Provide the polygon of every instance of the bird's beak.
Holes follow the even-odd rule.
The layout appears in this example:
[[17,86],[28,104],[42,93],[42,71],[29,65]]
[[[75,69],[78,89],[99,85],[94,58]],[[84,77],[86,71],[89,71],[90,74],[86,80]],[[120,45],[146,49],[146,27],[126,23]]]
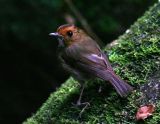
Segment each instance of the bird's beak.
[[56,31],[55,33],[51,33],[48,35],[58,37],[60,36]]
[[55,33],[51,33],[48,35],[53,36],[57,38],[59,42],[59,46],[62,47],[64,46],[64,40],[63,36],[56,32]]

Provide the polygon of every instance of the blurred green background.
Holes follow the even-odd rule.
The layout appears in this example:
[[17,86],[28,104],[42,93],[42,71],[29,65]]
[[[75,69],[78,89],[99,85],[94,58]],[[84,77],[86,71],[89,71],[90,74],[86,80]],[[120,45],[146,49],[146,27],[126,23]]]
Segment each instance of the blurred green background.
[[56,88],[67,79],[68,75],[61,69],[57,60],[57,48],[58,42],[54,39],[48,36],[49,33],[56,31],[56,28],[62,24],[73,22],[81,28],[85,28],[78,17],[74,12],[73,7],[81,14],[92,30],[101,40],[105,44],[109,43],[125,32],[126,29],[139,17],[147,10],[149,6],[154,4],[156,0],[104,0],[97,1],[97,0],[88,1],[84,0],[40,0],[1,0],[0,3],[0,69],[1,72],[0,77],[0,123],[20,123],[33,114]]

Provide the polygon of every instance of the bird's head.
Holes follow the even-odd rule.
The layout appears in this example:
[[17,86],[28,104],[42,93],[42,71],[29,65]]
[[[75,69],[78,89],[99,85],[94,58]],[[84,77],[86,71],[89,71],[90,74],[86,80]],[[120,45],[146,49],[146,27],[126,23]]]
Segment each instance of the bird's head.
[[54,33],[50,33],[49,35],[57,37],[58,41],[59,41],[59,45],[61,46],[65,46],[66,47],[71,45],[75,43],[76,42],[81,41],[81,36],[85,34],[82,30],[72,24],[66,24],[61,26],[56,30],[58,31]]

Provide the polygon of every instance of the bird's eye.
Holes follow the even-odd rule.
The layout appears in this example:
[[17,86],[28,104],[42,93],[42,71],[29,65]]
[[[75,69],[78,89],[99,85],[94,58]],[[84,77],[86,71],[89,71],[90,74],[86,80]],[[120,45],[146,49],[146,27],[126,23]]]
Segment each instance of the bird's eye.
[[69,37],[72,37],[73,33],[72,31],[68,31],[67,34]]

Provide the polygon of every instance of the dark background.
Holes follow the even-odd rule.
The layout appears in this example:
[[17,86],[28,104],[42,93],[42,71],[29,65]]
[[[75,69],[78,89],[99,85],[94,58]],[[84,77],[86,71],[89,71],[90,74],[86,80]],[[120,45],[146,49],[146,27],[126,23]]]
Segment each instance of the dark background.
[[0,124],[9,123],[21,123],[28,117],[35,113],[36,111],[48,97],[50,93],[54,91],[57,87],[67,79],[68,75],[61,69],[57,60],[57,46],[58,44],[56,40],[48,36],[49,33],[56,31],[56,28],[61,25],[69,22],[73,22],[80,27],[84,28],[80,21],[74,13],[71,8],[74,7],[79,11],[88,23],[94,33],[106,44],[117,38],[120,35],[124,33],[127,28],[139,17],[147,10],[149,6],[153,4],[156,0],[120,0],[122,1],[114,0],[94,0],[90,1],[82,0],[81,1],[73,0],[73,7],[66,3],[67,0],[0,0],[0,73]]

